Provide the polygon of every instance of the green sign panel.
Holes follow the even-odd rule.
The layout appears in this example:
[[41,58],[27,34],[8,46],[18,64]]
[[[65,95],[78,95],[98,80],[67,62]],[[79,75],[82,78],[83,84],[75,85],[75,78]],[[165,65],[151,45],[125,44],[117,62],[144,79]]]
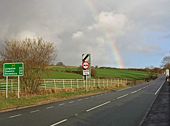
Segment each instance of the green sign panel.
[[3,76],[23,76],[24,74],[24,64],[22,63],[4,63],[3,66]]

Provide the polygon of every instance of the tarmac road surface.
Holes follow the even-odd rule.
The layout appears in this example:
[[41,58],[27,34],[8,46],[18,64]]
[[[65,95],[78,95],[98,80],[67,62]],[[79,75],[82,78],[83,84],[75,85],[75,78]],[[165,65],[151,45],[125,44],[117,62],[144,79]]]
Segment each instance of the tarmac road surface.
[[138,85],[128,89],[101,94],[82,98],[69,100],[65,101],[48,104],[25,109],[17,110],[9,112],[0,113],[0,126],[136,126],[140,125],[146,115],[150,109],[152,105],[159,93],[159,92],[165,81],[165,77],[162,76],[151,82],[143,84]]

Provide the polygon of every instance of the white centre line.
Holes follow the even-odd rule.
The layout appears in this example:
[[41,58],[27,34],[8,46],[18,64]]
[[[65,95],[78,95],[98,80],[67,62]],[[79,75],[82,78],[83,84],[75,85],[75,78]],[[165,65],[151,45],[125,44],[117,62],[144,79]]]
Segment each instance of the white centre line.
[[108,101],[104,103],[97,106],[91,108],[85,111],[88,112],[95,109],[105,105],[110,103],[112,101]]
[[59,103],[59,106],[63,106],[64,104],[65,103],[61,103],[60,105]]
[[67,121],[67,119],[63,119],[65,120],[62,120],[58,122],[51,125],[49,126],[54,126],[58,125]]
[[130,94],[126,94],[124,95],[116,98],[116,99],[120,99],[129,95]]
[[77,100],[80,101],[82,101],[82,99]]
[[160,90],[164,84],[164,82],[158,89],[155,93],[156,96]]
[[137,90],[137,92],[143,89],[141,88]]
[[131,92],[131,94],[133,94],[137,92],[138,91],[135,91]]
[[146,86],[141,89],[144,89],[148,87],[149,86]]
[[11,116],[8,118],[13,118],[21,116],[23,114],[19,114]]
[[74,103],[74,101],[70,101],[69,103],[72,104],[70,103]]
[[50,107],[46,107],[46,109],[51,109],[55,107],[53,106],[48,106]]
[[30,111],[30,113],[33,113],[41,111],[39,110],[33,110],[35,111]]

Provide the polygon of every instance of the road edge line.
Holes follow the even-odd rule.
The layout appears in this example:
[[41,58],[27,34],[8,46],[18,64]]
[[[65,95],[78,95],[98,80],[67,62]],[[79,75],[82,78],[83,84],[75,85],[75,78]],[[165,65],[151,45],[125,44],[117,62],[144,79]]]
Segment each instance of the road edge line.
[[[142,126],[142,124],[143,124],[145,120],[152,108],[152,107],[156,100],[158,96],[159,95],[155,95],[156,97],[155,98],[147,110],[143,118],[140,122],[138,126]],[[164,85],[166,82],[166,81],[162,84]]]

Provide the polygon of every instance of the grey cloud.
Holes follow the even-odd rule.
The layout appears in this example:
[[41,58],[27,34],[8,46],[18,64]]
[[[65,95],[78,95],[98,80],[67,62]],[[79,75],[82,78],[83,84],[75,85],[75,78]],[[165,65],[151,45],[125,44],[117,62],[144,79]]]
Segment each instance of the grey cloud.
[[[147,32],[159,31],[162,34],[167,34],[167,31],[169,31],[170,23],[170,18],[169,14],[170,10],[170,0],[99,0],[39,0],[0,0],[0,40],[3,41],[6,39],[14,38],[35,37],[37,36],[55,42],[58,48],[58,56],[57,60],[64,61],[65,64],[72,65],[77,65],[81,64],[81,53],[92,53],[93,61],[94,64],[101,65],[111,64],[115,65],[115,61],[114,56],[110,55],[112,48],[112,42],[115,42],[117,46],[121,51],[122,55],[126,55],[127,54],[132,55],[137,52],[145,55],[148,54],[152,54],[161,50],[158,45],[153,45],[153,43],[143,39]],[[99,21],[104,20],[105,22],[108,17],[110,19],[108,23],[114,23],[110,26]],[[100,15],[104,12],[111,16],[102,16]],[[114,22],[117,18],[117,17],[124,17],[119,19],[115,25]],[[118,27],[119,22],[122,22],[122,26]],[[110,27],[110,32],[102,29],[109,29]],[[96,18],[101,16],[101,20]],[[115,19],[114,17],[115,15],[118,15]],[[130,46],[136,47],[135,49]],[[98,26],[95,29],[94,26]]]

